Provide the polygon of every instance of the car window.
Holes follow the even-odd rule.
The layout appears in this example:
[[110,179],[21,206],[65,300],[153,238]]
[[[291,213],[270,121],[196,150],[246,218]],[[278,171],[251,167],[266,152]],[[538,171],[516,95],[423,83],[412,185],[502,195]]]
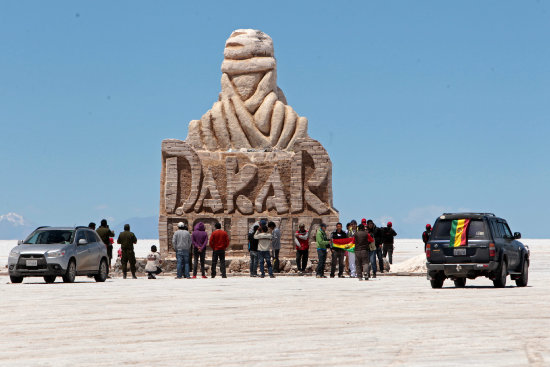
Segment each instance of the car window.
[[503,235],[504,238],[511,238],[512,236],[511,232],[508,226],[505,222],[498,222],[500,230]]
[[502,234],[500,233],[500,229],[497,222],[494,220],[490,221],[494,237],[497,238],[502,238]]
[[99,242],[99,238],[98,240],[96,233],[92,231],[86,231],[87,242],[88,241],[90,243]]
[[72,242],[72,238],[75,232],[71,230],[46,230],[38,230],[32,233],[24,242],[26,244],[67,244]]
[[[479,240],[488,239],[488,229],[484,221],[479,219],[471,219],[468,228],[468,239],[473,240]],[[447,219],[439,220],[434,227],[430,239],[437,240],[449,240],[450,238],[451,225],[453,220]]]
[[77,243],[82,239],[86,239],[84,240],[88,241],[86,237],[85,231],[81,230],[82,231],[78,231],[76,235],[76,243]]

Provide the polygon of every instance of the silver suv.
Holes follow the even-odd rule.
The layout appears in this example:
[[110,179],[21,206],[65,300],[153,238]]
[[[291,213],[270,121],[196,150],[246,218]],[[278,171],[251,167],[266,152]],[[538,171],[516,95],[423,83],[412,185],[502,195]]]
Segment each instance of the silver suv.
[[57,276],[61,276],[64,282],[72,283],[77,275],[93,276],[97,282],[104,282],[108,275],[108,260],[106,247],[98,236],[96,232],[86,227],[39,227],[24,240],[11,250],[8,260],[9,275],[12,283],[21,283],[24,277],[33,277],[42,276],[47,283],[53,283]]

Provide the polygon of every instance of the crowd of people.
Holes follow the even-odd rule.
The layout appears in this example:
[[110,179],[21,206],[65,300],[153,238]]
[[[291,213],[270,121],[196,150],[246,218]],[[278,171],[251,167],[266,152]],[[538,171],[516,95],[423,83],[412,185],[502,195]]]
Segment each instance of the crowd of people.
[[[372,220],[362,219],[360,224],[353,220],[347,224],[345,230],[342,223],[337,223],[334,231],[328,234],[326,224],[322,223],[312,237],[304,224],[299,224],[298,229],[293,235],[297,270],[299,275],[303,275],[307,269],[311,238],[314,238],[318,258],[315,274],[317,278],[326,278],[325,269],[328,253],[331,253],[330,277],[345,278],[344,274],[360,280],[376,277],[377,272],[384,272],[384,258],[388,258],[390,265],[393,259],[394,238],[397,234],[393,228],[392,223],[388,222],[386,227],[377,227]],[[189,279],[197,277],[199,266],[202,278],[207,278],[205,267],[205,256],[208,245],[212,250],[211,278],[216,278],[218,262],[222,279],[227,277],[225,255],[226,251],[229,246],[229,236],[221,227],[220,223],[215,223],[213,232],[208,236],[204,223],[200,222],[196,223],[192,231],[181,221],[172,238],[172,245],[176,255],[176,279]],[[281,231],[274,222],[263,219],[253,224],[248,234],[248,250],[250,258],[250,277],[266,277],[266,272],[272,278],[281,271],[279,256],[281,245]],[[125,224],[124,231],[119,234],[117,241],[120,246],[119,255],[124,280],[128,277],[128,263],[132,278],[136,279],[136,259],[134,249],[137,239],[134,233],[130,231],[130,224]],[[104,218],[97,230],[94,222],[88,226],[97,232],[102,241],[106,244],[110,268],[112,260],[114,232],[110,228]],[[156,246],[152,246],[145,267],[149,279],[155,279],[161,272],[162,258]],[[335,244],[334,240],[350,239],[346,242],[354,244],[345,249]]]

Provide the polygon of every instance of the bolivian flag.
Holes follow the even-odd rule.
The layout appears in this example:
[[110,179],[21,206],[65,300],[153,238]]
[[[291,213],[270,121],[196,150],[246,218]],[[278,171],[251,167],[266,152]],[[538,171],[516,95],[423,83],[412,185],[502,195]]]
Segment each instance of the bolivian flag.
[[354,252],[355,245],[354,241],[354,237],[349,237],[351,238],[333,239],[333,247],[335,248],[339,248],[350,252]]
[[468,226],[470,222],[470,219],[461,219],[457,220],[453,220],[451,225],[450,236],[450,247],[454,247],[465,246],[467,245],[467,234]]

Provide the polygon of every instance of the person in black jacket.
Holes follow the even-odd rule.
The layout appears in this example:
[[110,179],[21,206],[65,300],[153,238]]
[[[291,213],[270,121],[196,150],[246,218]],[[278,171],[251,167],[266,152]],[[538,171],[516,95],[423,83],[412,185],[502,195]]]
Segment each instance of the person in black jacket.
[[254,238],[254,234],[257,232],[260,227],[259,225],[255,225],[253,228],[253,232],[248,234],[249,247],[250,259],[250,277],[257,277],[258,259],[258,244],[259,240]]
[[[336,264],[338,263],[338,278],[344,278],[344,259],[346,250],[337,247],[331,246],[331,268],[330,277],[333,278],[335,277]],[[331,239],[338,239],[347,238],[347,234],[343,230],[342,223],[338,222],[336,226],[336,230],[332,234]]]
[[374,262],[371,264],[373,272],[373,276],[375,279],[376,275],[377,267],[376,262],[376,258],[378,258],[378,266],[381,273],[383,273],[384,269],[383,257],[382,250],[382,245],[383,241],[381,229],[377,227],[370,218],[367,222],[367,232],[374,238],[376,247],[375,253],[374,257]]
[[388,260],[390,264],[392,264],[392,260],[394,248],[394,238],[397,234],[393,228],[392,227],[392,222],[388,222],[387,227],[383,228],[382,232],[383,236],[383,255],[384,259],[388,254]]
[[430,224],[426,224],[426,231],[424,231],[422,235],[422,239],[424,243],[424,252],[426,249],[426,245],[429,240],[430,234],[431,236],[432,228]]

